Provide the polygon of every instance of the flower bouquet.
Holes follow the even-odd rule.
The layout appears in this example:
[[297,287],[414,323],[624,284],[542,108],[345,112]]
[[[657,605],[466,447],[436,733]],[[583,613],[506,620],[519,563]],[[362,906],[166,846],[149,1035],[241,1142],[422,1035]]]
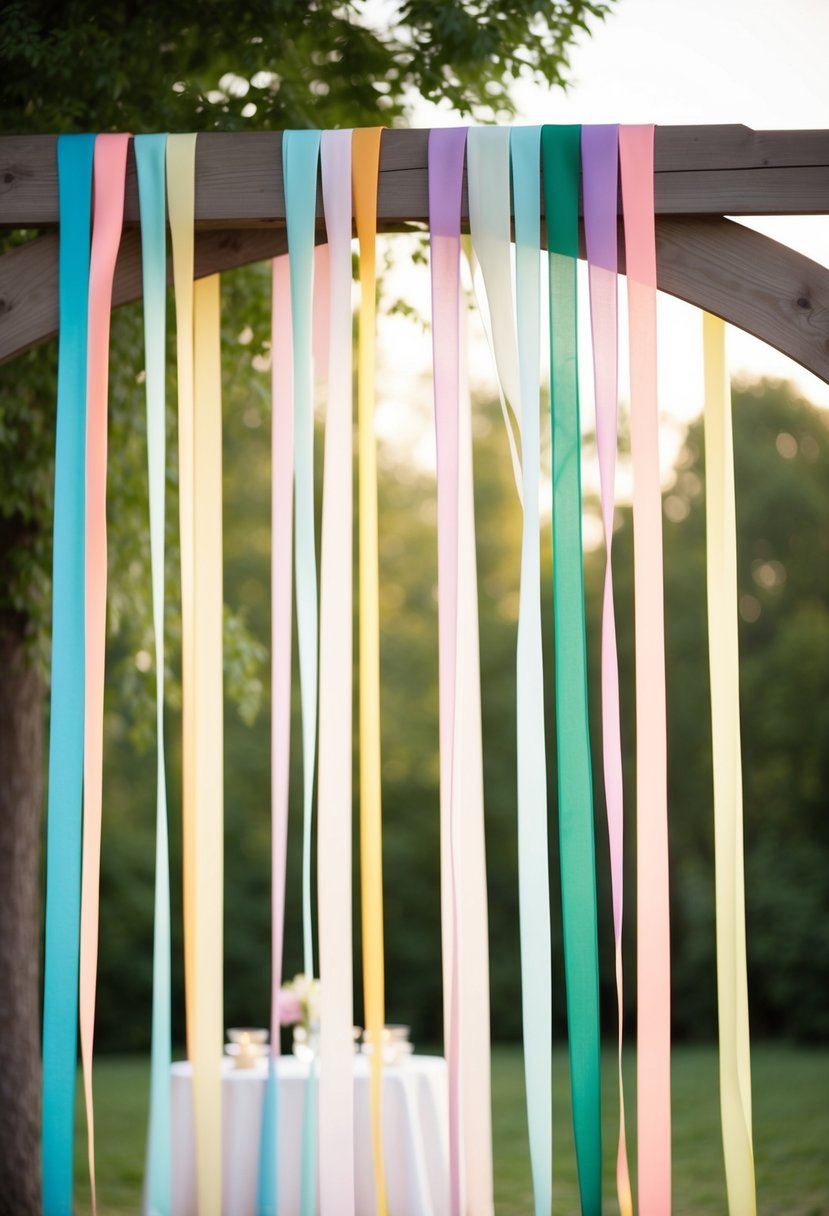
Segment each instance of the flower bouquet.
[[283,984],[279,991],[278,1002],[279,1019],[281,1026],[293,1026],[293,1053],[298,1058],[308,1062],[319,1053],[320,981],[304,974],[297,974],[289,983]]

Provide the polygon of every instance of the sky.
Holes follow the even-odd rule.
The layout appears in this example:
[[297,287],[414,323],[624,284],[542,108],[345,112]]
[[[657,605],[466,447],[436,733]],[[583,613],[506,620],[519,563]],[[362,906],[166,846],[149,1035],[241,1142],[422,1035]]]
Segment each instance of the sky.
[[[759,130],[829,127],[829,74],[826,69],[826,49],[829,44],[829,0],[618,0],[610,16],[573,48],[568,92],[522,81],[515,88],[516,122],[654,122],[662,125],[741,123]],[[431,465],[434,460],[431,437],[423,428],[423,410],[428,407],[430,348],[428,335],[415,323],[390,318],[381,324],[378,428]],[[660,295],[659,326],[660,409],[663,422],[663,466],[671,464],[687,424],[703,407],[699,312],[684,303]],[[829,410],[829,386],[757,340],[729,326],[727,355],[732,376],[774,376],[791,379],[806,397]],[[741,220],[829,266],[829,216]],[[390,277],[389,293],[403,296],[428,318],[428,271],[404,269]],[[491,360],[475,317],[470,322],[471,383],[475,390],[493,390]],[[448,109],[419,103],[411,119],[411,126],[458,125],[462,120]],[[427,403],[401,417],[401,397],[411,394],[413,382],[423,383]],[[584,326],[580,335],[583,385],[589,378],[589,333]],[[625,362],[621,348],[620,396],[626,398]],[[589,395],[583,423],[591,426]]]

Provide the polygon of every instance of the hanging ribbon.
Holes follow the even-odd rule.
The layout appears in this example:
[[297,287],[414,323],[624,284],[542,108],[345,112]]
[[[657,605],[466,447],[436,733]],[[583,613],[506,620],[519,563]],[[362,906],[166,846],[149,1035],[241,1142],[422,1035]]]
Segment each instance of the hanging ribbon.
[[[315,384],[327,392],[329,376],[329,357],[331,290],[330,251],[328,242],[315,245],[314,255],[312,314],[312,353]],[[321,132],[320,171],[322,175],[322,146],[325,141],[326,132]]]
[[171,961],[168,823],[164,737],[164,545],[166,454],[166,186],[165,163],[167,135],[138,135],[134,141],[140,205],[144,314],[149,501],[153,621],[155,638],[157,782],[151,1065],[146,1191],[149,1216],[167,1216],[171,1202]]
[[524,1057],[535,1216],[549,1216],[552,1200],[552,993],[547,818],[547,785],[544,730],[544,707],[540,597],[540,524],[539,501],[540,455],[540,127],[513,128],[510,141],[514,194],[518,347],[521,411],[523,518],[516,677],[517,711],[518,834],[519,891]]
[[354,1216],[354,1133],[351,842],[352,755],[352,393],[351,239],[352,235],[351,130],[323,132],[321,143],[321,168],[330,273],[328,379],[321,545],[319,781],[318,832],[318,898],[321,995],[319,1124],[321,1212],[335,1216]]
[[359,318],[358,376],[359,537],[359,693],[361,902],[365,1029],[374,1047],[370,1059],[371,1122],[376,1216],[386,1216],[387,1208],[383,1155],[381,1038],[385,1020],[383,919],[380,724],[379,617],[376,446],[374,431],[374,374],[375,368],[377,199],[382,128],[356,129],[351,137],[354,207],[359,250],[360,303]]
[[222,1043],[222,875],[223,871],[222,778],[221,407],[218,279],[193,283],[195,135],[171,135],[167,143],[168,204],[172,243],[177,331],[180,546],[181,550],[183,735],[182,777],[185,989],[188,1053],[191,1060],[199,1211],[204,1216],[221,1211],[221,1080],[218,1065]]
[[87,428],[85,534],[85,665],[83,847],[80,936],[79,1025],[86,1109],[92,1213],[96,1212],[96,1201],[92,1067],[97,975],[102,799],[104,682],[105,656],[107,572],[106,495],[110,318],[114,275],[123,224],[126,162],[130,136],[110,133],[96,137],[94,160],[93,199],[94,223],[90,258],[87,375]]
[[653,191],[654,126],[624,126],[618,131],[624,216],[630,345],[631,435],[634,486],[633,497],[635,621],[637,853],[637,1098],[639,1209],[642,1216],[661,1216],[671,1210],[670,1006],[670,951],[665,674],[661,489],[659,466],[656,352],[656,266]]
[[703,313],[705,380],[705,414],[707,581],[712,722],[716,880],[716,905],[721,1117],[729,1211],[734,1216],[752,1216],[756,1211],[753,1144],[746,952],[739,691],[737,565],[734,464],[730,393],[725,354],[725,323],[717,317]]
[[168,205],[175,296],[178,408],[178,447],[182,676],[182,872],[185,1006],[188,1057],[193,1060],[196,1011],[194,959],[194,876],[195,854],[194,759],[193,729],[195,707],[194,662],[194,458],[193,265],[196,134],[180,134],[168,136],[166,155]]
[[508,404],[514,411],[520,398],[511,252],[510,128],[469,128],[467,140],[467,174],[470,233],[475,256],[480,265],[484,286],[483,299],[476,287],[476,297],[484,328],[497,370],[497,384],[519,498],[521,494],[521,470],[516,440]]
[[195,834],[195,938],[194,947],[196,1016],[193,1057],[193,1091],[199,1176],[199,1213],[205,1216],[222,1211],[221,1166],[222,1153],[221,1070],[223,1039],[223,591],[222,580],[222,439],[219,275],[196,281],[194,288],[194,499],[195,623],[194,646],[195,673],[194,788],[197,819]]
[[[492,1216],[494,1204],[492,1150],[489,942],[483,774],[479,631],[474,504],[471,400],[468,375],[468,310],[462,298],[460,335],[459,460],[458,486],[459,518],[457,665],[455,788],[455,858],[460,870],[459,893],[460,940],[459,979],[459,1035],[461,1046],[462,1175],[466,1216]],[[471,252],[469,238],[465,239],[467,260]]]
[[603,771],[610,852],[618,1019],[618,1077],[620,1101],[617,1159],[617,1193],[621,1216],[632,1216],[633,1211],[627,1154],[623,1077],[622,1073],[623,1007],[622,927],[623,911],[623,794],[617,649],[612,567],[618,406],[617,239],[618,126],[582,126],[581,138],[584,221],[588,266],[593,353],[597,441],[606,559],[602,616],[602,639],[601,658]]
[[437,452],[439,647],[441,853],[442,919],[444,923],[444,987],[450,994],[443,1007],[448,1014],[444,1032],[449,1078],[449,1142],[450,1210],[454,1216],[460,1216],[462,1201],[461,1178],[461,1137],[459,875],[457,828],[457,701],[459,465],[460,221],[466,128],[431,130],[428,149],[429,207],[431,239],[432,319],[436,442]]
[[73,1209],[73,1152],[77,1050],[84,715],[84,510],[88,305],[91,206],[94,136],[58,136],[57,151],[60,222],[59,261],[59,346],[55,469],[52,594],[52,650],[46,872],[43,1043],[42,1196],[44,1216],[69,1216]]
[[303,738],[303,957],[305,973],[310,980],[314,974],[311,893],[311,855],[314,771],[316,743],[318,615],[314,523],[312,312],[312,291],[316,198],[320,131],[285,131],[283,138],[283,169],[285,185],[291,297],[294,402],[295,416],[294,447],[296,488],[296,585]]
[[[303,843],[302,886],[304,971],[309,980],[314,976],[311,876],[313,789],[316,746],[318,647],[318,612],[314,523],[312,301],[317,179],[321,135],[319,131],[285,131],[282,145],[291,296],[294,405],[295,427],[294,431],[297,624],[302,714],[303,771]],[[305,1106],[301,1176],[301,1209],[304,1216],[309,1216],[316,1208],[316,1162],[315,1139],[317,1089],[316,1068],[311,1066]]]
[[596,894],[591,757],[587,705],[583,569],[577,333],[578,192],[580,160],[580,126],[544,126],[542,140],[549,271],[552,442],[553,452],[553,520],[556,722],[558,758],[558,793],[563,931],[573,1118],[582,1211],[589,1214],[601,1212],[601,1137],[598,966]]
[[288,257],[284,255],[272,260],[272,496],[271,503],[272,549],[271,579],[272,597],[271,640],[272,664],[271,758],[272,861],[271,1044],[259,1155],[258,1216],[276,1216],[278,1173],[277,1150],[278,1138],[277,1063],[280,1053],[279,993],[283,962],[290,758],[293,530],[293,369],[290,285]]

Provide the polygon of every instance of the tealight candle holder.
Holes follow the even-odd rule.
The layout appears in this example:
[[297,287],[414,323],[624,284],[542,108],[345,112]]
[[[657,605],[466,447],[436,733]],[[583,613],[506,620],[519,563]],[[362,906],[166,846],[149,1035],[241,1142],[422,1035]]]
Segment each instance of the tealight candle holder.
[[[382,1029],[380,1039],[380,1047],[383,1063],[389,1065],[395,1065],[414,1051],[413,1044],[409,1041],[410,1027],[400,1024],[387,1024]],[[363,1033],[362,1053],[370,1056],[374,1050],[374,1036],[366,1029]]]
[[267,1029],[255,1028],[231,1028],[226,1031],[229,1041],[225,1047],[225,1054],[232,1058],[235,1069],[253,1069],[267,1054],[269,1033]]

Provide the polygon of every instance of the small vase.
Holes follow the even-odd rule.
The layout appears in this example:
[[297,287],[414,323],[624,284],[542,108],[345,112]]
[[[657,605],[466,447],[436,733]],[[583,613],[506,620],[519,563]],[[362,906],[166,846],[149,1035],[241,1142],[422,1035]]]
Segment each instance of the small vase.
[[315,1022],[308,1026],[299,1023],[293,1027],[293,1053],[296,1058],[309,1064],[319,1053],[319,1023]]

